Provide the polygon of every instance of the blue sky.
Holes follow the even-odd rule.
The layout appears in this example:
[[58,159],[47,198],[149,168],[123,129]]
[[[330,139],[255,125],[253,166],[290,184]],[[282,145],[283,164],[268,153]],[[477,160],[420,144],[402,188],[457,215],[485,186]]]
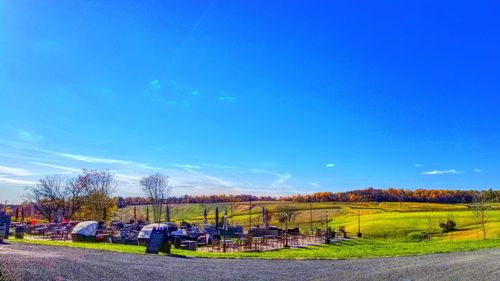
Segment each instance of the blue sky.
[[156,172],[169,174],[175,195],[186,194],[242,193],[282,195],[372,187],[470,189],[497,188],[500,178],[500,54],[500,4],[496,1],[467,2],[405,1],[379,1],[375,2],[323,1],[308,4],[290,1],[151,1],[81,1],[5,1],[0,1],[0,199],[19,201],[26,187],[47,174],[64,174],[70,176],[82,168],[108,168],[115,174],[119,182],[121,195],[141,195],[137,181],[142,176]]

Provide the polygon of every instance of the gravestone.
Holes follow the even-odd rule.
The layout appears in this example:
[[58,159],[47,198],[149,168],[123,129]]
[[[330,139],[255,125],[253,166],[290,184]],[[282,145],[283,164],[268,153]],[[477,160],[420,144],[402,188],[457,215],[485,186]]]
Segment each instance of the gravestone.
[[0,242],[4,239],[8,239],[9,233],[10,224],[11,220],[11,217],[7,215],[0,215]]
[[169,242],[168,231],[160,228],[153,228],[147,245],[146,252],[146,253],[153,254],[157,254],[161,252],[169,253],[170,249],[169,248]]

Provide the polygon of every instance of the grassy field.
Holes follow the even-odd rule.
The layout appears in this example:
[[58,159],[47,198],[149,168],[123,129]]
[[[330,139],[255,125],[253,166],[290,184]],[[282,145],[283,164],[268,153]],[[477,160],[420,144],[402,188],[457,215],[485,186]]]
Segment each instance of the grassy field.
[[[466,204],[445,204],[400,202],[386,202],[380,203],[370,202],[348,203],[331,202],[311,203],[311,212],[309,203],[275,202],[252,202],[252,225],[257,225],[261,220],[261,210],[264,206],[274,213],[282,204],[289,204],[298,209],[290,225],[292,227],[297,226],[308,231],[311,227],[311,213],[312,215],[312,228],[325,228],[325,214],[328,212],[329,226],[336,228],[340,226],[345,226],[348,233],[354,236],[358,229],[358,219],[357,215],[359,210],[361,231],[364,237],[376,240],[384,240],[396,242],[405,242],[412,239],[416,234],[425,231],[435,232],[433,239],[446,241],[465,240],[477,240],[477,231],[472,217],[472,213]],[[215,208],[219,207],[220,215],[227,208],[230,220],[247,228],[250,222],[249,202],[241,203],[177,204],[171,206],[171,220],[178,222],[183,220],[196,223],[201,223],[203,219],[203,209],[207,208],[209,215],[209,221],[213,221]],[[500,204],[491,204],[491,209],[488,214],[487,233],[487,239],[500,239]],[[439,223],[445,222],[449,217],[457,223],[457,230],[443,235],[440,231]],[[129,206],[113,214],[115,219],[133,219],[133,207]],[[137,218],[145,219],[146,206],[137,206]],[[271,224],[281,226],[274,217]]]
[[[298,210],[290,223],[290,227],[298,226],[305,230],[311,229],[311,213],[313,228],[325,228],[325,215],[328,211],[328,225],[334,228],[345,226],[349,234],[354,237],[358,227],[358,211],[363,239],[351,239],[329,245],[322,245],[296,249],[286,249],[264,252],[222,253],[194,252],[173,249],[173,255],[193,257],[220,258],[254,258],[277,259],[342,259],[372,257],[383,257],[450,252],[500,247],[500,204],[492,204],[488,213],[487,240],[478,240],[475,226],[472,217],[472,213],[466,204],[393,203],[395,202],[379,203],[370,202],[362,203],[311,203],[311,209],[309,203],[254,202],[252,206],[252,225],[257,225],[261,220],[261,210],[263,206],[274,212],[283,204],[291,204]],[[227,207],[229,217],[234,223],[248,227],[250,220],[249,203],[219,203],[217,204],[177,204],[171,206],[171,218],[178,223],[183,220],[194,223],[202,223],[204,207],[209,211],[209,220],[213,222],[216,206],[222,214]],[[140,254],[144,254],[145,248],[141,246],[97,243],[81,243],[31,240],[25,239],[21,240],[13,239],[15,243],[28,243],[93,249]],[[447,220],[449,217],[457,223],[457,230],[444,234],[440,232],[439,223]],[[411,239],[414,235],[431,229],[434,234],[432,241],[416,242]],[[133,207],[129,206],[115,213],[113,219],[133,219]],[[145,219],[146,206],[137,206],[137,219]],[[272,224],[279,225],[276,218],[272,218]]]
[[[384,241],[368,239],[352,239],[328,245],[321,245],[297,249],[285,249],[263,252],[243,252],[231,253],[199,252],[171,249],[174,255],[185,257],[222,258],[251,258],[274,259],[351,259],[356,258],[400,256],[463,251],[500,247],[500,240],[458,241],[408,242],[408,243]],[[29,243],[54,246],[60,246],[120,252],[138,254],[145,254],[145,247],[140,246],[98,243],[80,243],[68,242],[19,239],[11,239],[10,241],[17,243]]]

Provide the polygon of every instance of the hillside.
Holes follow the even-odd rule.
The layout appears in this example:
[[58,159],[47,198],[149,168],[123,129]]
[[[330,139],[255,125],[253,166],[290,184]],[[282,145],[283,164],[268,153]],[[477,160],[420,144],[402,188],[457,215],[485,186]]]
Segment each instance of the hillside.
[[[466,240],[476,239],[477,234],[471,212],[466,204],[452,204],[397,202],[385,202],[381,203],[367,202],[351,203],[335,202],[305,203],[279,202],[274,201],[270,202],[263,201],[252,203],[252,226],[261,223],[261,213],[262,207],[266,207],[273,213],[284,204],[291,205],[298,210],[291,222],[290,227],[298,226],[305,230],[310,230],[312,213],[312,228],[325,228],[325,216],[328,211],[329,226],[334,227],[345,226],[348,233],[354,235],[357,231],[357,215],[360,211],[360,222],[362,235],[367,238],[405,241],[412,238],[414,234],[431,229],[436,233],[440,232],[439,223],[445,222],[449,217],[457,223],[457,230],[446,234],[436,234],[433,239]],[[177,223],[183,220],[194,223],[201,223],[203,219],[203,209],[207,208],[209,221],[213,222],[215,214],[215,208],[218,207],[221,218],[226,207],[230,221],[248,228],[250,221],[249,203],[245,202],[235,203],[183,204],[171,204],[171,219]],[[487,238],[500,238],[500,204],[493,203],[488,213]],[[132,219],[134,206],[128,206],[114,213],[114,219]],[[137,206],[137,219],[146,219],[146,205]],[[271,221],[273,225],[281,226],[274,216]],[[150,213],[153,208],[149,207]]]

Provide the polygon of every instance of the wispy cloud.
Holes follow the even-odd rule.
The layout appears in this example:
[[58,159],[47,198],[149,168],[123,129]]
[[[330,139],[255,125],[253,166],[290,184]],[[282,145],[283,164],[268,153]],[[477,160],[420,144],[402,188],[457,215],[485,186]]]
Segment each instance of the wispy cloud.
[[450,174],[461,174],[464,172],[453,169],[448,169],[450,170],[436,170],[424,172],[423,171],[422,175],[433,175]]
[[24,130],[17,130],[17,137],[22,140],[24,141],[33,142],[41,141],[43,138],[44,137],[35,133]]
[[31,162],[32,164],[40,166],[52,168],[61,170],[71,172],[77,172],[81,171],[81,169],[73,168],[64,166],[56,165],[45,163],[35,162]]
[[75,154],[65,153],[55,153],[58,155],[67,158],[84,162],[96,164],[100,163],[107,164],[121,164],[126,165],[131,163],[130,161],[120,160],[115,159],[103,158],[91,156],[87,156]]
[[423,167],[423,164],[415,164],[414,167],[419,168],[419,167]]
[[485,172],[481,169],[476,168],[475,170],[474,168],[474,172],[479,173]]
[[320,185],[317,183],[312,182],[309,184],[315,187],[318,187]]
[[277,174],[278,178],[273,182],[271,186],[274,187],[278,187],[280,186],[292,177],[290,174]]
[[329,163],[325,165],[325,167],[330,168],[332,168],[336,166],[336,165],[332,163]]
[[231,102],[235,100],[235,97],[231,96],[219,96],[217,99],[222,102]]
[[169,163],[169,165],[173,166],[173,167],[189,169],[200,169],[202,168],[198,165],[190,164],[183,164],[173,163]]
[[217,168],[222,169],[238,169],[238,167],[234,166],[221,165],[217,164],[200,163],[198,164],[205,167]]
[[289,173],[255,167],[242,167],[235,165],[227,165],[223,163],[196,162],[186,163],[173,162],[161,163],[151,163],[128,159],[117,159],[100,155],[90,155],[68,151],[63,152],[45,149],[28,142],[15,141],[11,142],[0,140],[0,155],[2,162],[0,166],[0,186],[8,188],[9,196],[21,196],[22,192],[15,187],[34,184],[40,176],[56,174],[72,174],[79,173],[82,168],[107,168],[114,174],[119,186],[119,194],[123,196],[142,196],[139,186],[139,179],[154,172],[164,173],[170,177],[170,183],[176,196],[186,194],[218,194],[222,193],[231,194],[245,192],[257,195],[274,195],[293,194],[296,188],[293,183],[287,183],[293,177]]
[[5,166],[0,165],[0,175],[5,175],[24,176],[28,176],[32,174],[28,170],[20,168],[11,167]]
[[37,183],[34,181],[27,180],[15,179],[9,178],[2,176],[0,176],[0,182],[9,183],[7,184],[24,185],[32,185]]

